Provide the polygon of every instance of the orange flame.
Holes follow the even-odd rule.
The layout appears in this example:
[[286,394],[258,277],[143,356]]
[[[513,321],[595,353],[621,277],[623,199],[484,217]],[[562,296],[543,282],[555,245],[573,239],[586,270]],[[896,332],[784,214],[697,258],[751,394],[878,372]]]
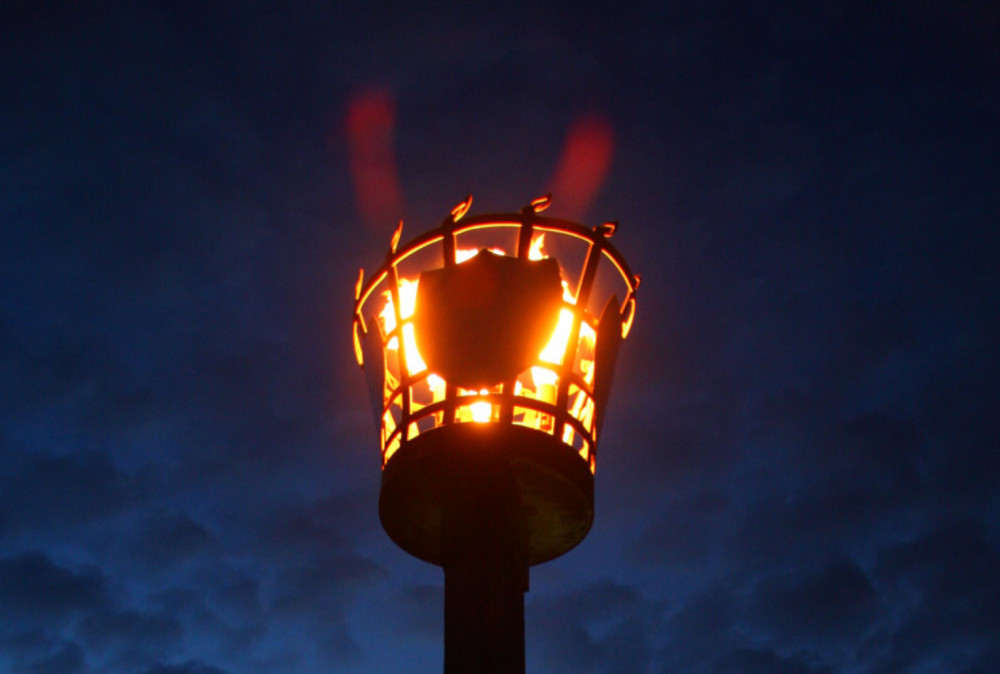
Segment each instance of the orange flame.
[[[540,355],[540,360],[557,365],[561,364],[566,350],[573,321],[573,313],[564,307],[560,312],[559,320],[554,334]],[[558,378],[555,371],[541,366],[531,368],[532,377],[537,388],[554,386]],[[544,251],[544,234],[533,238],[529,251],[529,259],[535,260],[548,258]],[[584,322],[580,326],[580,339],[592,349],[596,339],[596,334],[590,325]],[[576,295],[569,290],[567,282],[562,280],[563,300],[570,305],[576,305]],[[592,383],[592,368],[593,360],[581,359],[581,369],[583,370],[588,383]],[[549,402],[555,402],[553,393],[553,399]]]
[[[384,348],[393,351],[399,351],[399,334],[402,334],[404,357],[409,375],[416,376],[423,374],[427,367],[417,348],[412,322],[419,280],[400,278],[399,285],[400,317],[402,321],[402,329],[390,337]],[[530,368],[530,382],[518,380],[515,384],[515,395],[534,398],[550,404],[556,404],[556,387],[560,376],[554,368],[537,365]],[[561,364],[565,355],[574,318],[573,311],[565,307],[560,310],[558,325],[551,338],[539,355],[539,361],[557,366]],[[586,384],[593,385],[593,353],[597,334],[590,324],[584,321],[580,323],[577,367]],[[490,422],[493,417],[493,405],[490,401],[481,400],[457,407],[456,421]],[[589,428],[593,411],[593,400],[576,386],[570,385],[570,412]],[[396,314],[391,292],[383,293],[385,305],[379,315],[385,335],[396,331]],[[445,399],[446,382],[435,373],[428,373],[426,380],[432,403]],[[531,411],[526,411],[522,424],[541,430],[552,430],[543,426],[551,423],[551,415]],[[529,259],[536,260],[548,258],[544,248],[544,235],[538,235],[532,239],[529,251]],[[456,250],[456,262],[461,263],[477,254],[478,250],[474,248]],[[576,305],[576,298],[563,279],[563,299],[566,304]],[[490,389],[472,390],[458,388],[458,396],[489,395]],[[571,444],[574,430],[566,427],[562,440]],[[491,252],[504,256],[505,250],[491,247]]]

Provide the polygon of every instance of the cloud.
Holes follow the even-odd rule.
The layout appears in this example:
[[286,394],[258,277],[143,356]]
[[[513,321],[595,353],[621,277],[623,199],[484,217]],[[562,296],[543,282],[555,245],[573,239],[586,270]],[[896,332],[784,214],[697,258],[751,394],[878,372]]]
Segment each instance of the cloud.
[[190,660],[180,664],[169,665],[161,664],[152,665],[145,670],[144,674],[228,674],[228,670],[222,669],[197,660]]
[[670,567],[684,566],[704,568],[710,557],[718,548],[718,539],[726,535],[731,529],[734,505],[726,495],[695,489],[693,494],[678,489],[673,496],[662,500],[655,518],[650,517],[647,525],[629,551],[630,558],[644,565],[664,565]]
[[61,455],[53,455],[43,452],[25,456],[9,454],[5,474],[0,480],[4,495],[2,510],[0,510],[0,526],[10,531],[29,532],[34,535],[43,535],[70,530],[81,526],[110,518],[124,511],[138,499],[134,483],[114,466],[106,455],[97,452],[84,450]]
[[151,594],[148,603],[153,615],[174,616],[183,625],[190,644],[240,660],[256,653],[268,628],[264,605],[259,596],[259,581],[242,574],[233,569],[213,569],[217,575],[206,573],[186,583],[189,587],[176,586]]
[[65,643],[55,652],[32,661],[27,667],[28,674],[75,674],[87,671],[85,655],[81,647],[75,642],[70,641]]
[[274,609],[280,613],[301,614],[325,613],[331,611],[342,612],[345,602],[358,591],[369,585],[384,574],[381,568],[372,561],[352,555],[328,555],[305,560],[297,564],[291,564],[282,571],[277,582],[277,594],[272,604]]
[[100,611],[108,606],[110,600],[107,580],[98,568],[90,566],[73,569],[57,565],[47,555],[37,552],[28,552],[14,557],[0,558],[0,612],[8,626],[15,626],[22,631],[30,625],[55,625],[66,621],[79,614]]
[[737,631],[735,624],[738,617],[738,603],[734,601],[734,592],[730,587],[714,586],[689,599],[675,608],[665,620],[664,633],[667,638],[659,651],[659,659],[665,663],[664,668],[670,671],[698,671],[738,645]]
[[889,646],[878,658],[880,672],[900,671],[921,662],[937,659],[952,672],[966,667],[973,668],[993,647],[987,646],[1000,630],[1000,553],[989,529],[977,521],[966,519],[946,523],[906,541],[885,548],[879,557],[875,569],[875,576],[893,600],[894,616],[884,635]]
[[[654,659],[663,670],[719,674],[741,673],[830,674],[846,666],[863,646],[861,635],[869,626],[863,619],[859,627],[852,624],[852,619],[870,613],[875,605],[875,593],[862,574],[848,562],[794,580],[777,578],[750,590],[741,576],[731,577],[684,600],[668,613],[660,632],[664,638],[657,641]],[[853,606],[852,601],[860,597],[861,606]],[[839,586],[845,580],[848,587]]]
[[215,551],[220,552],[220,544],[215,534],[185,513],[161,511],[150,515],[132,538],[133,556],[144,564],[148,568],[161,571],[170,568],[176,568],[189,558]]
[[443,618],[444,594],[442,585],[433,585],[422,584],[405,586],[398,592],[397,599],[392,606],[393,615],[398,616],[403,632],[409,634],[430,639],[437,643],[443,638]]
[[834,669],[826,666],[812,666],[796,656],[783,657],[774,651],[749,648],[737,648],[727,652],[709,667],[705,667],[702,671],[709,672],[713,674],[833,674]]
[[764,581],[754,589],[748,613],[755,628],[769,632],[772,640],[795,651],[814,644],[839,646],[859,641],[880,616],[878,594],[865,572],[852,560],[839,559],[817,573],[803,577],[782,576]]
[[115,611],[96,612],[83,618],[76,630],[89,652],[99,654],[104,659],[119,667],[130,667],[157,660],[177,651],[182,646],[185,630],[178,618],[170,615],[145,612],[134,609],[127,609],[121,612]]
[[529,662],[537,662],[540,670],[557,672],[568,671],[602,673],[644,671],[652,661],[653,646],[650,641],[656,614],[648,615],[649,609],[636,589],[610,580],[604,580],[568,594],[530,601],[526,608],[526,627]]

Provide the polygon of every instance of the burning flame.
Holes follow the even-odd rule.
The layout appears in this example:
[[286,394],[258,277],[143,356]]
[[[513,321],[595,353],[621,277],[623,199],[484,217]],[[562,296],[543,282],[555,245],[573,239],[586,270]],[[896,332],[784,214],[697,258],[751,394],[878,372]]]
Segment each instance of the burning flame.
[[[492,414],[492,406],[489,402],[483,401],[474,403],[470,407],[471,415],[474,422],[480,423],[489,422]],[[479,392],[483,394],[488,393],[488,389],[484,389]]]
[[[541,365],[530,367],[530,377],[523,377],[515,383],[515,396],[529,397],[554,405],[557,401],[558,368],[565,357],[574,319],[573,311],[563,306],[555,332],[538,357],[540,362],[551,364],[552,368]],[[402,330],[393,334],[397,327],[397,317],[391,291],[384,292],[385,304],[379,316],[385,334],[392,334],[385,348],[391,351],[399,351],[399,334],[402,334],[403,355],[408,373],[412,376],[421,376],[428,368],[418,350],[412,321],[419,280],[402,278],[398,281],[399,317],[402,322]],[[587,386],[593,385],[593,357],[596,334],[592,326],[584,320],[579,327],[579,345],[570,354],[579,353],[578,370]],[[568,389],[570,397],[570,413],[586,427],[592,427],[593,399],[577,386],[570,384]],[[489,422],[493,418],[494,404],[485,399],[458,406],[455,421]],[[552,433],[552,415],[525,409],[523,419],[514,419],[516,423]],[[425,378],[430,394],[430,405],[443,400],[446,394],[446,382],[436,374],[430,373]],[[540,260],[548,257],[544,250],[544,233],[533,238],[529,251],[529,260]],[[476,255],[479,251],[474,248],[456,250],[456,262],[461,263]],[[563,302],[575,306],[577,298],[563,279]],[[472,390],[458,388],[458,396],[484,396],[491,393],[490,389]],[[562,441],[572,445],[574,429],[566,425]],[[395,390],[398,384],[387,377],[386,395]],[[502,255],[507,254],[502,249],[490,248],[491,252]],[[424,406],[414,400],[410,403],[417,408]]]
[[[557,365],[562,362],[569,339],[573,320],[573,313],[564,307],[560,312],[559,320],[553,336],[540,354],[540,360]],[[558,378],[556,372],[548,368],[537,366],[531,369],[532,377],[537,389],[543,386],[554,386]],[[529,249],[529,259],[534,260],[544,259],[548,257],[544,252],[544,234],[534,238]],[[580,339],[592,349],[596,340],[596,333],[588,323],[580,323]],[[570,305],[576,305],[576,296],[570,290],[567,282],[562,279],[563,300]],[[593,360],[583,359],[581,365],[588,383],[592,383],[590,376]]]
[[[418,281],[402,278],[399,282],[400,316],[403,321],[402,331],[404,347],[404,354],[408,371],[412,375],[420,374],[428,368],[418,351],[413,324],[411,320],[414,312],[418,285]],[[392,333],[396,327],[396,315],[391,293],[387,290],[384,294],[387,302],[379,315],[382,321],[383,327],[386,334]],[[429,374],[427,380],[430,387],[436,398],[439,391],[441,399],[444,395],[445,383],[442,378],[434,374]],[[397,336],[392,336],[385,347],[396,352],[399,348],[399,340]]]

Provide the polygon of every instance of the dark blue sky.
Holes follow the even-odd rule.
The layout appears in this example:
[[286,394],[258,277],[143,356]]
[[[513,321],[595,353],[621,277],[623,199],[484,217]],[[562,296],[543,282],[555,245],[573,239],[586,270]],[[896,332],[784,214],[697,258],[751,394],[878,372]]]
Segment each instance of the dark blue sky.
[[[559,560],[534,568],[526,605],[530,672],[856,674],[994,671],[1000,656],[1000,337],[997,227],[1000,220],[1000,15],[992,2],[773,2],[527,3],[481,8],[422,8],[419,3],[67,3],[13,2],[0,16],[0,672],[198,674],[441,671],[443,575],[392,546],[377,522],[379,463],[376,432],[349,338],[356,270],[380,263],[397,218],[404,217],[407,237],[434,226],[470,192],[475,213],[518,209],[559,182],[560,158],[580,120],[595,122],[613,151],[582,220],[621,220],[615,243],[643,278],[636,324],[622,352],[597,469],[597,517],[588,540]],[[373,213],[357,191],[348,111],[373,96],[390,113],[381,147],[392,160],[398,186]],[[555,193],[553,215],[587,206]]]

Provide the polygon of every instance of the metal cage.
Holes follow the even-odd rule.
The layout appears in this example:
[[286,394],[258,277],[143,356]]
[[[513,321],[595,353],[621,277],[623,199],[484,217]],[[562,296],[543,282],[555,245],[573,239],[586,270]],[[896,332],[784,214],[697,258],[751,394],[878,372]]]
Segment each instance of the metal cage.
[[[572,525],[537,525],[531,545],[532,564],[559,555],[584,537],[592,519],[592,479],[596,466],[597,446],[620,342],[631,329],[639,280],[609,240],[618,225],[609,222],[591,228],[572,222],[539,215],[550,204],[548,196],[534,201],[519,212],[465,217],[472,197],[455,207],[442,224],[399,247],[403,223],[396,229],[384,264],[365,282],[363,269],[356,284],[353,328],[356,357],[365,370],[372,407],[379,426],[383,473],[382,520],[391,537],[414,555],[438,563],[440,556],[440,533],[434,515],[406,515],[406,526],[387,523],[387,509],[414,511],[422,497],[413,497],[413,457],[426,460],[437,452],[475,452],[475,444],[517,444],[525,462],[549,461],[543,473],[572,474],[570,481],[583,495]],[[536,325],[556,326],[540,351],[477,379],[475,385],[446,378],[420,354],[429,351],[419,318],[433,298],[419,297],[421,280],[458,269],[450,284],[460,293],[477,266],[507,264],[502,289],[494,289],[471,319],[456,318],[452,330],[468,321],[500,321],[502,336],[455,339],[440,350],[450,355],[468,350],[466,360],[501,361],[501,353],[520,332],[505,329],[507,323],[532,322],[525,314],[540,284],[527,278],[528,261],[549,259],[558,261],[561,290],[551,320],[534,321]],[[398,507],[386,502],[389,473],[405,469],[410,476]],[[553,495],[538,497],[543,510],[551,508]],[[550,484],[534,491],[566,491],[561,486]],[[522,482],[539,482],[534,467]],[[452,339],[448,333],[432,337],[440,341]],[[434,503],[440,494],[426,497]]]

